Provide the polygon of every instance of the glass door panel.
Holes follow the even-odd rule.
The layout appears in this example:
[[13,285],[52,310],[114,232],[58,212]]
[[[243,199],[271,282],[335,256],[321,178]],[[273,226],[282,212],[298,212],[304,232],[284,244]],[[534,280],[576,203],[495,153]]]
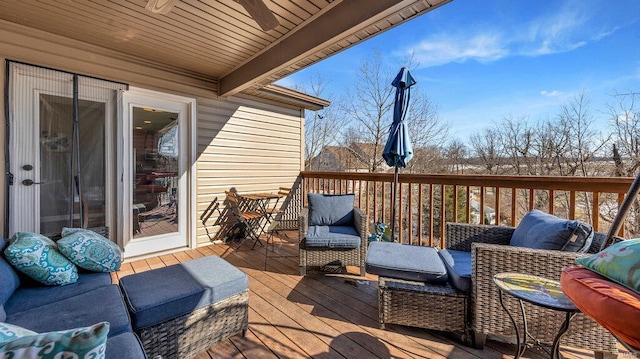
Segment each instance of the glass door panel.
[[[39,143],[40,183],[40,231],[45,234],[59,233],[63,227],[80,227],[80,216],[84,217],[84,227],[106,226],[105,169],[105,127],[106,111],[104,102],[85,100],[79,100],[78,105],[80,123],[78,127],[80,143],[80,175],[70,176],[72,156],[77,156],[78,150],[72,148],[72,101],[70,97],[45,94],[39,94],[39,126],[40,138]],[[69,214],[72,210],[74,214],[71,224]]]
[[178,211],[180,200],[179,186],[180,174],[180,147],[178,113],[143,107],[134,106],[132,110],[133,142],[132,140],[134,166],[132,180],[133,213],[131,227],[133,231],[133,239],[137,238],[168,234],[178,232]]

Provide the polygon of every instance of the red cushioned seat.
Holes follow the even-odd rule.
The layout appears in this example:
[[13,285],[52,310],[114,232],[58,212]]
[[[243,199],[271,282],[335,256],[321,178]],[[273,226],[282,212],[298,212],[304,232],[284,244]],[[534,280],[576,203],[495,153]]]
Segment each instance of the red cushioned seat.
[[575,267],[563,270],[561,277],[561,287],[564,292],[584,314],[592,318],[599,324],[623,341],[636,348],[640,348],[640,295],[632,290],[616,283],[600,275],[585,268]]

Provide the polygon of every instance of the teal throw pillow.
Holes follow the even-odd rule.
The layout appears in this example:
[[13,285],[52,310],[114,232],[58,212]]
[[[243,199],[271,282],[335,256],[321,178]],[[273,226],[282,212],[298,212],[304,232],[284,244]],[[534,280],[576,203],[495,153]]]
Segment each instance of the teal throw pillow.
[[597,253],[589,257],[577,258],[576,261],[583,266],[639,293],[640,293],[640,238],[623,241],[612,245]]
[[10,240],[10,244],[5,250],[5,256],[8,262],[12,264],[15,268],[31,278],[45,285],[64,285],[74,283],[78,280],[78,274],[77,267],[61,254],[58,250],[55,242],[44,236],[39,234],[26,232],[16,232]]
[[29,335],[34,335],[38,333],[18,326],[12,324],[0,322],[0,346],[4,342],[8,341]]
[[[0,358],[43,359],[76,358],[89,358],[96,359],[105,358],[107,336],[109,331],[109,322],[102,322],[91,326],[62,331],[51,332],[39,334],[24,329],[24,333],[17,334],[15,338],[0,343]],[[11,330],[18,331],[15,328]],[[0,324],[0,331],[2,327]]]
[[59,251],[77,266],[89,270],[99,272],[111,272],[119,270],[122,261],[122,257],[120,249],[117,245],[101,235],[88,229],[76,228],[63,228],[62,233],[62,237],[57,243]]

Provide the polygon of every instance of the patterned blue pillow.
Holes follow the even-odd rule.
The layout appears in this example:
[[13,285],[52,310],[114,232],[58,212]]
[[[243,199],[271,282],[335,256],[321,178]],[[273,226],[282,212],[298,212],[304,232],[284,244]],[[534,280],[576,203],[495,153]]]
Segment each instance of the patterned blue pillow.
[[36,332],[14,325],[8,323],[4,323],[0,322],[0,345],[5,342],[19,338],[29,335],[33,335],[37,334]]
[[97,233],[87,229],[77,228],[63,228],[62,233],[62,237],[57,243],[59,251],[71,261],[79,267],[89,270],[99,272],[111,272],[119,270],[122,260],[120,248],[114,243]]
[[621,241],[606,248],[600,252],[596,253],[589,257],[577,258],[576,261],[588,269],[604,276],[639,293],[640,293],[640,238]]
[[[12,332],[13,338],[0,343],[0,352],[3,358],[15,358],[28,359],[33,358],[43,359],[66,358],[105,358],[107,336],[109,331],[109,322],[102,322],[92,326],[79,328],[63,331],[59,331],[39,334],[14,326],[8,327]],[[0,331],[4,330],[3,326],[8,326],[4,323],[0,323]]]
[[10,245],[4,251],[7,261],[24,274],[37,281],[46,285],[64,285],[74,283],[78,280],[78,276],[77,267],[66,258],[58,251],[55,243],[50,239],[39,234],[26,232],[16,232],[10,241]]

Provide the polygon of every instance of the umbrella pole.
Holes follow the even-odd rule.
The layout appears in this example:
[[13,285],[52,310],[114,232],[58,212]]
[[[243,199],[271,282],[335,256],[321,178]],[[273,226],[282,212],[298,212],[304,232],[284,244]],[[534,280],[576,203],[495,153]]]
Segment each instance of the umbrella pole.
[[392,197],[392,209],[391,230],[391,236],[392,236],[391,240],[395,242],[395,234],[396,212],[396,196],[397,192],[398,176],[398,168],[396,165],[394,173],[394,179]]

